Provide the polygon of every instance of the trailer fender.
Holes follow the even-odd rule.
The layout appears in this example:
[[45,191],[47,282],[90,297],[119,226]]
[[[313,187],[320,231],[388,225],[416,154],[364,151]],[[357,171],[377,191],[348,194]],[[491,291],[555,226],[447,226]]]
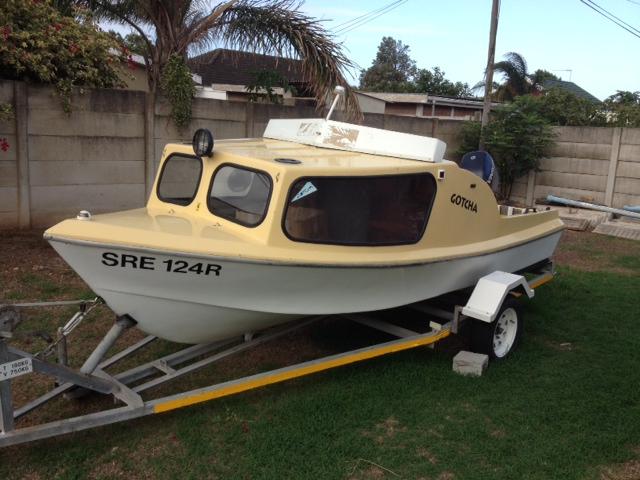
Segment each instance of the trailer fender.
[[490,323],[494,321],[505,299],[510,292],[514,290],[521,290],[531,299],[534,295],[534,291],[530,286],[524,276],[500,271],[496,271],[481,278],[476,285],[466,305],[462,308],[461,313],[466,316],[477,319],[484,322]]

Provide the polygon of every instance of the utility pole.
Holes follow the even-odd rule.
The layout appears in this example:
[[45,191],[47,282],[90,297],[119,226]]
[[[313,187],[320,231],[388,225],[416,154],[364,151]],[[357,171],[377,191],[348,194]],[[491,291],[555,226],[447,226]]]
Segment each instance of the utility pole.
[[[489,45],[485,81],[484,104],[482,114],[481,127],[482,131],[488,123],[491,106],[491,94],[493,82],[493,78],[495,58],[495,48],[500,4],[500,0],[493,0],[491,16]],[[479,148],[484,151],[484,142],[481,137]]]

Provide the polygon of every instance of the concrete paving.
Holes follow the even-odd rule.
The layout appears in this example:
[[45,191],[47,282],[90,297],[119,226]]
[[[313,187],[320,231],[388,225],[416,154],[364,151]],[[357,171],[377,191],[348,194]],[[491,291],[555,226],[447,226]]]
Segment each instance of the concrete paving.
[[[564,222],[568,229],[580,231],[592,231],[599,225],[607,220],[609,214],[608,213],[591,210],[581,209],[573,207],[564,207],[553,205],[550,209],[558,210],[561,220]],[[537,208],[544,209],[548,207],[547,205],[536,205]]]
[[594,233],[604,234],[621,238],[640,240],[640,223],[622,220],[610,220],[600,224],[594,229]]

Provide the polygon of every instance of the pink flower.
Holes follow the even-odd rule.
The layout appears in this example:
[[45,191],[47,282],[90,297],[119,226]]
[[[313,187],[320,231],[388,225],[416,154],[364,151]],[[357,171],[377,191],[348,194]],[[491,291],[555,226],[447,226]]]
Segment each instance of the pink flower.
[[129,69],[133,70],[137,68],[137,66],[134,60],[133,59],[132,55],[128,55],[127,60],[127,64]]
[[10,147],[9,143],[8,143],[6,138],[1,138],[0,141],[0,150],[2,150],[4,152],[8,151]]

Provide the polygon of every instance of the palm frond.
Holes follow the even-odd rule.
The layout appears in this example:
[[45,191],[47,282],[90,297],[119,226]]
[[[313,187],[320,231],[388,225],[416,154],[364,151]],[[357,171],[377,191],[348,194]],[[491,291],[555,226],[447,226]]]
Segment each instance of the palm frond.
[[216,18],[210,22],[208,16],[201,21],[208,28],[196,28],[189,43],[202,46],[221,44],[236,49],[302,60],[303,78],[310,84],[319,105],[324,104],[328,95],[336,85],[344,86],[346,91],[345,99],[346,103],[345,108],[352,118],[361,116],[357,100],[353,91],[349,86],[343,72],[354,67],[353,63],[347,58],[341,47],[327,31],[320,22],[305,15],[298,10],[300,4],[292,0],[236,0],[219,5],[212,12]]
[[519,95],[525,94],[531,92],[531,86],[526,62],[523,56],[515,52],[509,52],[503,56],[507,59],[494,64],[494,71],[503,75],[504,82],[497,91],[498,96],[509,101]]
[[144,2],[140,2],[135,0],[73,0],[78,5],[84,7],[89,8],[98,20],[107,20],[129,26],[141,36],[146,45],[148,51],[148,55],[151,56],[153,49],[153,43],[147,32],[142,27],[142,25],[151,23],[147,16]]
[[528,67],[526,61],[522,55],[516,52],[509,52],[504,55],[508,62],[512,64],[520,76],[525,77],[528,73]]

